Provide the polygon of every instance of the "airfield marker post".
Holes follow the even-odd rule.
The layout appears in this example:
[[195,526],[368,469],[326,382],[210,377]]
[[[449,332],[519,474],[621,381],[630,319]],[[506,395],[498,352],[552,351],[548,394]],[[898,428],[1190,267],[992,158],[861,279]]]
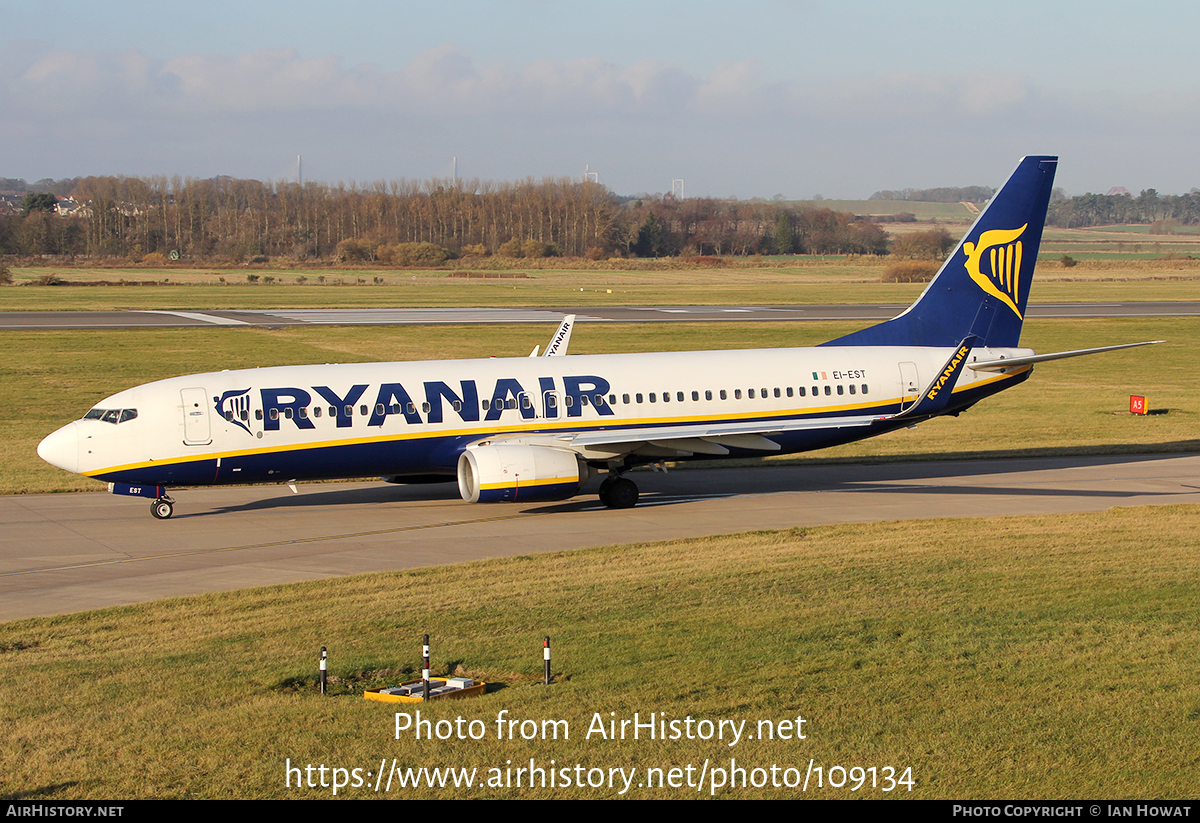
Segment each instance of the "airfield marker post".
[[551,656],[550,637],[545,635],[543,651],[544,667],[544,685],[549,685],[551,677]]
[[423,635],[423,666],[422,670],[423,690],[423,700],[427,702],[430,698],[430,657],[429,634]]
[[327,649],[323,645],[320,652],[319,669],[319,676],[320,692],[323,697],[326,693],[327,675]]

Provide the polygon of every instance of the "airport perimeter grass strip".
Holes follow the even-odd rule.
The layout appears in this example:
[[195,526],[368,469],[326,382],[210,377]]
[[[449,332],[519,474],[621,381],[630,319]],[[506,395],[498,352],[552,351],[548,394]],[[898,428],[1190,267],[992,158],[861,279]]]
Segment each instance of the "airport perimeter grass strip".
[[[0,625],[0,677],[8,685],[1,709],[0,796],[54,802],[74,798],[332,798],[332,768],[347,769],[337,797],[617,797],[623,782],[607,783],[618,767],[634,777],[625,797],[1159,798],[1192,797],[1200,754],[1200,632],[1194,619],[1200,604],[1200,506],[1120,508],[1097,514],[892,522],[799,529],[575,551],[208,595]],[[412,678],[424,633],[431,634],[434,673],[468,675],[499,684],[483,698],[422,707],[422,717],[451,739],[417,740],[411,728],[397,734],[395,711],[361,699],[361,689]],[[513,782],[532,759],[535,768],[604,777],[599,788]],[[679,739],[631,739],[634,714],[640,722],[679,721]],[[331,697],[315,690],[317,652],[330,648]],[[431,779],[422,769],[455,769],[444,786],[399,787],[399,779]],[[552,636],[554,684],[540,685],[544,635]],[[888,765],[914,783],[883,792],[882,775]],[[810,776],[808,789],[771,786],[773,766],[778,782]],[[698,739],[702,720],[724,730],[724,739]],[[389,793],[374,790],[380,765],[394,778]],[[745,721],[740,740],[730,746],[732,725]]]

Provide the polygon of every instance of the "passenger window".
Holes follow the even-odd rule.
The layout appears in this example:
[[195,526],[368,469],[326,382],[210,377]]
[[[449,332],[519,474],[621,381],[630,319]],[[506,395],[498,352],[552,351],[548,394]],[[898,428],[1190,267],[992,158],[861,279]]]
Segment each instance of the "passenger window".
[[557,400],[556,395],[550,393],[545,394],[546,407],[549,409],[557,409]]
[[684,392],[680,391],[681,392],[677,392],[676,398],[678,402],[684,402],[685,398]]
[[285,418],[290,420],[294,418],[295,414],[293,408],[288,407],[284,409],[284,414]]
[[262,409],[255,409],[255,419],[259,421],[263,420],[263,413]]
[[[414,404],[410,402],[407,405],[407,413],[410,415],[415,414],[416,409]],[[395,404],[395,413],[400,413],[399,404]]]
[[789,386],[790,387],[786,387],[786,394],[789,398],[793,397],[793,387]]
[[800,397],[805,397],[806,395],[806,388],[801,386],[802,387],[798,387],[798,392]]
[[568,408],[572,408],[574,404],[574,399],[571,395],[567,395],[564,399],[564,405]]
[[643,396],[640,392],[635,394],[636,403],[638,404],[642,404],[643,402]]
[[383,416],[385,413],[385,408],[384,404],[380,403],[376,405],[375,416]]
[[421,406],[422,412],[428,414],[431,408],[429,402],[423,402]]
[[586,406],[589,404],[588,395],[580,395],[580,402],[581,406]]
[[755,391],[753,388],[749,389],[747,393],[748,399],[755,399]]
[[726,390],[722,389],[721,391],[720,389],[719,395],[721,400],[726,400],[728,399]]
[[455,412],[461,412],[463,407],[462,401],[458,400],[454,400],[452,403],[452,407]]
[[849,387],[849,393],[853,396],[856,392],[856,388],[854,384],[850,384]]
[[359,409],[360,416],[368,416],[368,405],[362,404]]
[[868,393],[868,384],[862,384],[861,387],[861,393],[865,395],[866,394]]
[[840,396],[844,394],[844,389],[843,385],[840,384],[836,386],[837,394]]
[[[336,407],[330,406],[328,409],[328,415],[331,417],[337,417],[337,412]],[[352,415],[353,410],[351,406],[344,406],[344,415],[347,417],[353,416]]]
[[832,394],[831,386],[829,385],[825,385],[824,388],[824,393],[827,397],[828,396]]
[[[401,410],[401,407],[399,403],[394,403],[390,405],[389,410],[390,414],[399,414]],[[411,403],[408,403],[410,414],[414,411],[413,407]]]
[[768,397],[768,389],[764,387],[764,388],[761,389],[761,394],[760,396],[764,399]]
[[[781,390],[777,387],[773,389],[774,397],[779,398],[781,397]],[[790,395],[790,389],[789,391],[789,397]]]
[[279,416],[277,408],[271,408],[269,411],[269,417],[272,421],[277,420]]
[[671,397],[670,392],[663,392],[662,397],[664,403],[671,402]]
[[709,401],[713,400],[713,395],[711,390],[706,390],[705,393],[705,399]]
[[483,399],[481,402],[483,412],[484,411],[488,411],[490,407],[490,401],[487,399]]
[[734,394],[735,401],[736,400],[740,400],[742,396],[742,390],[740,389],[735,389]]
[[593,397],[593,404],[597,407],[602,407],[604,404],[604,396],[598,394]]
[[[630,394],[622,394],[622,403],[628,405],[630,402]],[[639,400],[640,403],[640,397]]]
[[320,418],[322,415],[322,407],[316,406],[313,410],[313,414],[314,418]]
[[[242,409],[240,412],[240,419],[243,421],[249,421],[249,414],[248,409]],[[136,410],[132,410],[135,417],[136,415]]]
[[307,407],[301,407],[299,410],[298,415],[300,419],[307,419]]
[[812,388],[812,392],[813,396],[818,396],[819,394],[819,387],[817,386],[813,386]]
[[[609,396],[609,405],[615,405],[617,401],[616,400],[616,396],[617,395],[613,394]],[[628,403],[627,396],[624,402]]]

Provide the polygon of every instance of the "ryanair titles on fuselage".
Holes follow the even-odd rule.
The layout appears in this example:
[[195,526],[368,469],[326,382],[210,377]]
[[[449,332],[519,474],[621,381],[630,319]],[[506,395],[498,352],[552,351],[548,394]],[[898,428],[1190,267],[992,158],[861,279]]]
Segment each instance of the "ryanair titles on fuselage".
[[[367,426],[382,427],[389,416],[400,415],[410,424],[441,423],[446,415],[445,405],[464,422],[499,421],[505,409],[515,409],[525,419],[536,419],[540,407],[543,417],[581,418],[585,406],[592,406],[601,417],[615,415],[606,398],[611,386],[607,380],[595,375],[568,375],[562,377],[561,396],[553,377],[538,377],[536,391],[541,402],[534,403],[535,395],[516,378],[498,378],[483,404],[477,382],[470,379],[458,381],[455,387],[444,381],[422,381],[423,400],[415,401],[408,388],[400,382],[384,382],[374,387],[368,383],[355,384],[342,392],[328,386],[260,388],[261,422],[265,431],[279,431],[284,420],[289,420],[301,430],[315,429],[316,425],[307,410],[314,405],[328,405],[339,429],[354,426],[354,418],[366,416],[360,406],[366,407]],[[248,431],[249,406],[246,401],[253,389],[231,390],[213,398],[217,414]],[[547,394],[556,397],[552,403],[544,402]]]

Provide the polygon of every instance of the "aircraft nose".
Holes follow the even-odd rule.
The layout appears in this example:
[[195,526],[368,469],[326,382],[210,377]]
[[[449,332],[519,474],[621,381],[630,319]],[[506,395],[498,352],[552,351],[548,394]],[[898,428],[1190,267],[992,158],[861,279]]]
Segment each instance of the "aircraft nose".
[[39,443],[37,450],[39,457],[52,465],[74,473],[78,473],[79,463],[79,447],[77,427],[77,423],[73,422],[50,434]]

